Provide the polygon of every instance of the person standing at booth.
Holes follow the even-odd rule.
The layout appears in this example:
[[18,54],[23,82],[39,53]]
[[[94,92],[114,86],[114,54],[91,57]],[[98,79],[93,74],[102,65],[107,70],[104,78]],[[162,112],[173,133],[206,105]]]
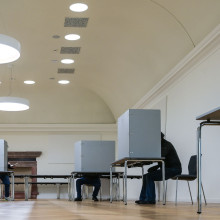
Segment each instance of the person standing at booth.
[[[155,185],[154,181],[162,181],[162,165],[161,163],[159,164],[157,165],[149,168],[147,174],[144,174],[143,178],[143,182],[141,192],[139,198],[140,199],[134,202],[137,204],[155,204],[156,202]],[[180,161],[177,153],[173,145],[168,141],[164,139],[164,135],[161,131],[161,153],[162,157],[165,157],[165,178],[166,180],[171,178],[177,175],[181,174],[182,170],[181,162]]]

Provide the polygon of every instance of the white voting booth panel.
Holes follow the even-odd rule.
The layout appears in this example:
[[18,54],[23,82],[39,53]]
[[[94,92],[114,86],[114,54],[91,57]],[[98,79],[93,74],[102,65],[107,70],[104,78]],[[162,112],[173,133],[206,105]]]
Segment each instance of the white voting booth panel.
[[136,109],[130,109],[118,118],[118,159],[126,157],[133,158],[145,158],[150,157],[154,158],[161,157],[161,123],[160,110]]
[[99,141],[81,140],[83,141],[76,142],[74,147],[74,152],[75,170],[73,171],[82,172],[109,172],[111,163],[115,161],[115,141]]
[[0,139],[0,171],[8,171],[8,146],[6,141],[2,139]]

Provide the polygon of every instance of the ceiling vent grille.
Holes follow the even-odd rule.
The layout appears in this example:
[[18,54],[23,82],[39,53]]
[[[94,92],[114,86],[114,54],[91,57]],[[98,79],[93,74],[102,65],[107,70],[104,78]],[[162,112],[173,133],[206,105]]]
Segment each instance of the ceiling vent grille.
[[60,54],[79,54],[80,52],[80,47],[61,47]]
[[73,18],[67,17],[65,18],[64,27],[87,27],[88,19],[90,18]]
[[62,74],[73,74],[75,71],[75,69],[69,69],[59,68],[57,73]]

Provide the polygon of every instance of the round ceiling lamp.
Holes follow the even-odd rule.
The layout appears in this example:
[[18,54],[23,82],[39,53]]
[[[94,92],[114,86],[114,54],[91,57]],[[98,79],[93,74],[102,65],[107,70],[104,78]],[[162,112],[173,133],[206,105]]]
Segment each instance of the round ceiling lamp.
[[63,59],[62,58],[61,63],[66,64],[70,64],[74,63],[74,60],[70,59]]
[[29,101],[27,99],[16,97],[0,97],[0,111],[21,111],[28,110],[29,108]]
[[35,84],[35,81],[31,80],[25,80],[24,83],[30,85]]
[[58,83],[61,84],[69,84],[71,82],[68,80],[59,80]]
[[0,34],[0,64],[8,63],[12,62],[16,60],[20,57],[20,42],[15,39],[11,37],[6,35]]
[[88,8],[89,7],[85,4],[81,3],[77,3],[70,5],[70,7],[69,7],[71,11],[78,12],[82,12],[87,10]]
[[69,35],[65,35],[65,39],[68,40],[76,40],[80,39],[80,35],[74,34],[67,34]]

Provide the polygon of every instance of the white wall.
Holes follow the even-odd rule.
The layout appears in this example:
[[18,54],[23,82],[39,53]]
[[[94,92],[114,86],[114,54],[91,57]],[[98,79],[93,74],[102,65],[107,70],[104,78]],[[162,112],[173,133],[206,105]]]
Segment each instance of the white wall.
[[[8,129],[1,126],[0,131],[0,139],[5,139],[8,143],[9,147],[8,151],[42,151],[42,155],[37,159],[37,174],[66,175],[70,175],[73,170],[74,172],[74,143],[80,140],[116,140],[116,125],[104,125],[100,126],[92,125],[86,125],[78,127],[73,125],[71,130],[69,127],[65,128],[61,127],[56,128],[51,126],[45,129],[45,127],[40,128],[33,125],[31,131],[24,125],[22,126]],[[56,198],[56,186],[52,186],[38,185],[39,193],[38,198]],[[67,198],[67,186],[63,185],[61,188],[61,198]],[[64,181],[66,180],[60,179],[47,179],[39,181]]]
[[[196,117],[208,111],[220,106],[220,101],[219,96],[220,92],[220,88],[219,84],[220,80],[220,49],[216,53],[209,57],[193,70],[190,74],[168,92],[167,113],[167,138],[171,140],[177,148],[183,163],[183,170],[186,174],[187,170],[188,159],[191,155],[197,153],[197,149],[196,130],[199,125],[199,121],[195,121]],[[220,177],[216,168],[218,167],[218,155],[220,152],[219,143],[219,135],[220,127],[207,127],[203,129],[202,134],[203,139],[202,148],[203,159],[202,168],[202,179],[208,201],[216,201],[220,202],[220,193],[218,189],[218,182],[220,181]],[[185,200],[188,196],[183,189],[179,195],[180,199]],[[196,199],[196,182],[192,183],[194,199]],[[186,183],[182,186],[186,189]]]
[[[219,29],[217,35],[215,31],[215,38],[211,39],[209,43],[206,42],[210,39],[205,39],[204,47],[197,53],[197,60],[191,53],[194,65],[190,64],[190,68],[186,68],[188,71],[182,71],[181,76],[166,87],[157,92],[154,89],[155,96],[147,101],[145,99],[145,103],[142,108],[162,109],[162,130],[164,125],[165,127],[166,138],[173,143],[178,153],[182,163],[183,173],[188,173],[188,163],[190,156],[197,153],[197,144],[196,131],[200,121],[196,121],[196,117],[213,109],[220,106],[220,100],[219,96],[220,92],[220,88],[219,84],[220,80],[220,44]],[[204,127],[202,131],[202,180],[208,202],[220,202],[220,194],[219,187],[220,177],[218,167],[218,154],[220,154],[220,134],[219,136],[220,127],[216,126],[211,127]],[[179,185],[178,198],[179,201],[190,201],[187,184],[186,182],[181,182]],[[167,199],[173,201],[175,197],[175,181],[169,181]],[[197,182],[195,181],[191,183],[192,192],[194,201],[196,201],[197,189]],[[189,64],[182,64],[186,66]]]

